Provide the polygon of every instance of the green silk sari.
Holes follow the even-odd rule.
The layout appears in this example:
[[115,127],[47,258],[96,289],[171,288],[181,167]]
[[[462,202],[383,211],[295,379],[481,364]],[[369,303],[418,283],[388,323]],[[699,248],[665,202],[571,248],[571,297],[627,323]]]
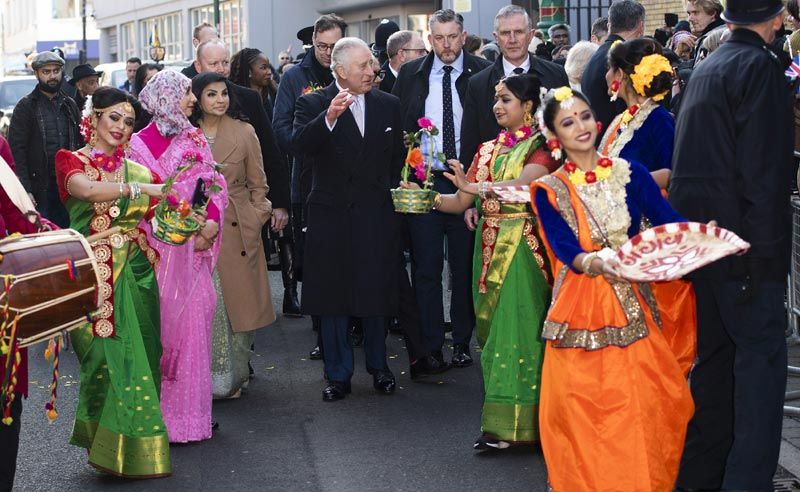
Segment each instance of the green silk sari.
[[[536,234],[535,221],[526,204],[510,204],[491,199],[477,205],[483,211],[477,229],[481,234],[475,246],[473,295],[476,314],[476,334],[482,348],[481,365],[484,379],[485,397],[482,413],[481,431],[503,441],[520,443],[538,441],[538,408],[544,345],[540,337],[544,318],[550,299],[550,288],[543,273],[546,259]],[[526,158],[534,148],[541,145],[540,137],[533,137],[519,143],[506,154],[498,154],[494,146],[482,149],[477,172],[479,178],[500,182],[519,178]]]
[[[171,473],[168,437],[159,404],[160,374],[159,366],[161,353],[159,297],[155,274],[151,261],[155,258],[151,249],[147,255],[143,249],[148,250],[146,236],[136,228],[149,209],[149,196],[143,195],[134,202],[125,197],[119,200],[120,215],[111,221],[111,226],[120,226],[126,239],[121,245],[105,245],[105,251],[111,250],[114,335],[105,339],[94,335],[91,323],[71,332],[71,339],[80,363],[80,392],[71,444],[89,449],[89,462],[97,468],[115,475],[140,478],[165,476]],[[87,236],[90,232],[90,223],[97,217],[93,204],[70,197],[66,202],[72,228]],[[144,166],[125,160],[125,182],[150,183],[152,175]],[[93,246],[101,264],[103,253]],[[101,271],[101,289],[104,276]]]

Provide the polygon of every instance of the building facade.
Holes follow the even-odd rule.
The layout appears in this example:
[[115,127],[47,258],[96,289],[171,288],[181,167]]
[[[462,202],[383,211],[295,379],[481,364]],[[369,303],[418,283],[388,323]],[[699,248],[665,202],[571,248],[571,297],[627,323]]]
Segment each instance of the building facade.
[[[0,0],[0,54],[2,62],[2,73],[25,70],[26,59],[31,53],[48,50],[57,47],[65,52],[68,70],[78,63],[82,46],[82,0]],[[87,26],[86,30],[87,44],[87,62],[97,64],[99,56],[99,32],[92,17],[94,12],[92,0],[86,0]]]

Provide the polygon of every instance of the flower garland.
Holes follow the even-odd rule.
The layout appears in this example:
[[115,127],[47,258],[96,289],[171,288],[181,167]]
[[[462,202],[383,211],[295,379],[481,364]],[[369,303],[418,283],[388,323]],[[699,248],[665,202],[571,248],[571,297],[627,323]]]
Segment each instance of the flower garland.
[[505,129],[500,132],[497,138],[497,142],[509,148],[512,148],[521,142],[525,141],[533,135],[532,127],[524,126],[514,132]]
[[586,171],[581,170],[574,162],[568,161],[563,165],[564,169],[567,173],[570,180],[575,186],[595,183],[609,178],[612,172],[613,161],[607,157],[602,157],[597,161],[597,166],[594,170]]
[[618,132],[620,132],[625,129],[628,125],[634,118],[637,113],[641,107],[639,104],[635,104],[626,109],[626,111],[622,115],[620,125]]
[[90,156],[93,162],[97,164],[102,170],[108,173],[112,173],[119,169],[124,159],[124,155],[123,146],[118,146],[115,150],[112,156],[107,156],[104,152],[93,147],[90,152]]

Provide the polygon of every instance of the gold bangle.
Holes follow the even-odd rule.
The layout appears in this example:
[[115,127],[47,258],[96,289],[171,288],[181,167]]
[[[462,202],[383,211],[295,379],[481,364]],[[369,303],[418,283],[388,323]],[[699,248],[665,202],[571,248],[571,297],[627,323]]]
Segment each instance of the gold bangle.
[[592,262],[600,256],[595,252],[591,253],[587,253],[585,257],[581,260],[581,267],[584,274],[591,278],[595,277],[600,274],[592,271],[591,266]]
[[439,209],[442,203],[442,198],[441,193],[436,193],[435,197],[434,198],[432,209],[435,210]]

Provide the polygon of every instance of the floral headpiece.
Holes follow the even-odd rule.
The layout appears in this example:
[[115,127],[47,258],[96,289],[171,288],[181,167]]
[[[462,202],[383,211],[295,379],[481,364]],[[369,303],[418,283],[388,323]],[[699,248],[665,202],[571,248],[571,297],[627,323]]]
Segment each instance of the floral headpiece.
[[559,88],[554,91],[554,98],[559,102],[561,107],[565,109],[569,109],[573,105],[575,101],[574,94],[571,88],[567,86],[564,86]]
[[[634,71],[630,75],[631,82],[636,93],[642,96],[646,96],[646,92],[652,83],[654,79],[663,73],[672,73],[672,67],[668,59],[659,54],[653,54],[645,56],[641,59],[640,63],[635,66]],[[657,102],[662,100],[670,90],[666,90],[661,93],[652,96],[652,99]]]

